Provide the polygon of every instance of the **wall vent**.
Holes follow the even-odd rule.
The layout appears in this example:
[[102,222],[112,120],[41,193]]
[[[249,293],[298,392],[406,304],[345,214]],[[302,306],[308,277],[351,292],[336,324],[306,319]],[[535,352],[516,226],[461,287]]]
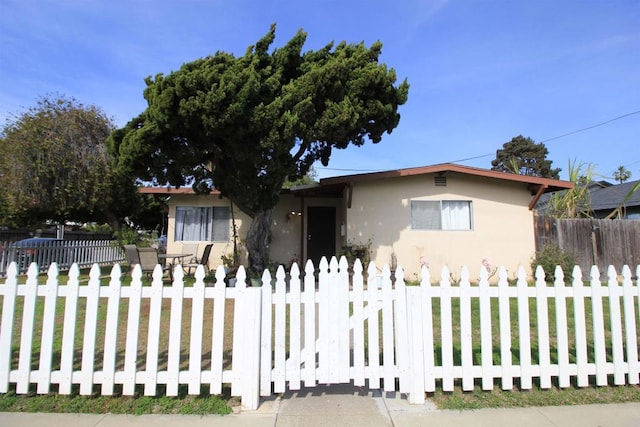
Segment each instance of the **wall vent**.
[[447,184],[446,176],[435,176],[434,178],[434,182],[435,186],[446,186]]

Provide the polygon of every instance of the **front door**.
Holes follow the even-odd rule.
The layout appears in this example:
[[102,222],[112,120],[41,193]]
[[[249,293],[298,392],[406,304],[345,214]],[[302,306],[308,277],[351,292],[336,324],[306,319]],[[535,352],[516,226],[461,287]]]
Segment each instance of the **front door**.
[[314,264],[317,267],[322,256],[326,256],[328,261],[335,255],[336,237],[336,207],[307,207],[307,259],[311,259]]

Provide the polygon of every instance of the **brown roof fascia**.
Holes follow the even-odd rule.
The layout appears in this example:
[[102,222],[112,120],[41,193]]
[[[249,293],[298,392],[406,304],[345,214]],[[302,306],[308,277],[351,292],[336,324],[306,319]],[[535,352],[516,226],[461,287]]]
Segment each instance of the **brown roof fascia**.
[[464,174],[531,184],[534,195],[542,188],[544,192],[555,191],[573,188],[573,184],[568,181],[514,174],[448,163],[434,165],[386,171],[342,176],[326,178],[320,180],[320,185],[343,184],[348,184],[382,179],[438,173],[447,172],[454,172]]
[[[196,194],[191,187],[182,187],[178,188],[172,187],[139,187],[137,192],[144,194],[164,195],[187,194]],[[214,190],[209,194],[219,194],[218,190]]]

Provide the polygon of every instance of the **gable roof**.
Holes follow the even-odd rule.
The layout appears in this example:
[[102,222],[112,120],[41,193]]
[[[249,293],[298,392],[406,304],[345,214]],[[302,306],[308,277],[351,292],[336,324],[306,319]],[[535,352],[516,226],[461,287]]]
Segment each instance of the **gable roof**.
[[444,163],[435,165],[394,170],[379,172],[341,176],[321,179],[319,184],[324,185],[343,183],[346,184],[381,179],[439,173],[443,173],[452,172],[495,179],[518,182],[529,184],[536,193],[539,187],[544,187],[544,192],[558,191],[573,188],[572,182],[545,178],[514,174],[461,165],[450,163]]
[[[309,195],[340,195],[343,188],[353,183],[409,176],[415,176],[431,174],[457,173],[525,184],[534,197],[529,206],[531,210],[543,193],[569,189],[574,187],[571,182],[545,178],[514,174],[449,163],[443,163],[434,165],[369,173],[338,176],[320,179],[320,183],[291,188],[282,192],[288,192]],[[149,194],[195,194],[190,187],[177,188],[164,187],[142,187],[139,192]],[[220,194],[215,189],[211,194]]]
[[640,190],[635,191],[629,198],[628,200],[624,201],[625,197],[627,197],[634,187],[640,183],[640,179],[635,181],[628,182],[597,189],[591,192],[591,210],[595,211],[607,209],[614,209],[620,205],[623,201],[626,207],[636,206],[640,206]]
[[526,185],[534,197],[528,206],[531,211],[539,199],[544,193],[569,189],[573,187],[573,183],[554,179],[515,174],[449,163],[444,163],[435,165],[401,169],[379,172],[341,176],[321,179],[320,186],[331,185],[335,186],[339,184],[348,185],[353,183],[400,177],[433,174],[457,173],[499,180],[522,183]]

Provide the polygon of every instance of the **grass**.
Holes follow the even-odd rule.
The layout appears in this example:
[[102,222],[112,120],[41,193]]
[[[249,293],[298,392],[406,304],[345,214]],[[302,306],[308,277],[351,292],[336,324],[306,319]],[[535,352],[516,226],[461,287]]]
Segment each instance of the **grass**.
[[229,398],[228,394],[220,396],[213,396],[204,392],[198,396],[191,396],[186,393],[186,387],[181,387],[178,397],[156,396],[144,396],[140,394],[133,396],[101,396],[97,394],[90,396],[81,396],[76,393],[69,395],[61,395],[53,393],[46,395],[38,395],[34,393],[24,394],[15,394],[14,390],[0,396],[0,412],[34,412],[59,413],[128,414],[132,415],[155,414],[203,415],[212,414],[230,414],[232,405],[237,404],[237,400]]
[[[13,390],[0,396],[0,412],[60,412],[150,414],[226,414],[238,403],[238,399],[230,397],[228,388],[221,396],[211,396],[206,389],[198,396],[187,396],[186,387],[181,386],[178,397],[165,397],[162,386],[158,386],[157,397],[142,396],[141,388],[135,396],[100,396],[97,392],[91,396],[78,396],[76,385],[75,393],[69,396],[54,394],[38,395],[34,392],[18,396]],[[482,391],[478,385],[470,392],[462,392],[458,380],[454,392],[443,392],[441,387],[427,397],[438,407],[444,409],[471,409],[491,407],[509,407],[634,402],[640,402],[640,386],[572,387],[561,389],[555,383],[551,389],[541,389],[535,379],[533,390],[523,390],[516,388],[512,391],[502,391],[497,378],[492,391]],[[144,369],[149,309],[149,299],[143,299],[141,308],[139,354],[138,359],[139,369]],[[473,356],[474,364],[481,363],[479,302],[474,297],[471,304],[472,310]],[[116,369],[123,369],[128,299],[121,301],[120,312],[121,321],[118,335]],[[181,347],[181,369],[187,368],[191,302],[188,298],[183,305],[183,329]],[[228,319],[224,334],[224,351],[225,369],[229,368],[231,360],[233,300],[228,300],[225,309]],[[498,313],[498,300],[491,298],[492,322],[493,364],[500,364]],[[519,364],[518,333],[518,308],[516,299],[510,299],[513,348],[511,354],[513,364]],[[437,299],[433,301],[434,329],[434,355],[437,364],[441,362],[440,325],[440,305]],[[537,363],[538,351],[536,316],[536,302],[529,300],[532,363]],[[551,363],[556,363],[555,301],[549,299],[549,316]],[[53,367],[59,366],[63,317],[62,309],[59,304],[57,311]],[[164,363],[158,370],[166,369],[166,350],[168,346],[169,317],[163,314],[159,350]],[[14,334],[12,367],[17,366],[18,351],[21,323],[21,306],[17,307]],[[455,337],[460,337],[459,311],[459,300],[452,299],[453,332]],[[96,343],[104,342],[104,319],[106,315],[106,304],[99,305],[99,321]],[[203,338],[203,370],[210,364],[211,330]],[[38,298],[35,323],[37,329],[42,326],[43,304],[42,298]],[[40,340],[33,341],[32,368],[37,369]],[[573,304],[569,298],[566,306],[569,330],[573,329]],[[205,306],[205,325],[212,325],[213,303]],[[460,339],[454,339],[454,363],[460,364]],[[79,298],[78,327],[84,322],[84,299]],[[73,370],[80,369],[81,353],[76,351]],[[95,370],[101,370],[102,355],[96,353]],[[76,333],[76,348],[81,348],[82,333]],[[592,319],[588,300],[585,305],[587,319]],[[170,309],[171,301],[163,301],[163,312]],[[592,326],[590,320],[587,324],[587,336],[592,337]],[[574,348],[575,337],[569,333],[570,349]],[[192,286],[193,278],[186,277],[185,286]],[[605,298],[603,311],[608,317],[609,311]],[[88,280],[87,271],[82,272],[81,281]],[[607,348],[611,347],[611,337],[607,331]],[[125,273],[122,281],[127,284],[131,277]],[[103,274],[102,284],[108,283],[108,276]],[[605,317],[605,329],[609,329],[609,318]],[[575,357],[570,354],[570,363],[575,363]],[[46,277],[40,275],[41,283],[46,282]],[[62,275],[60,282],[66,284],[66,278]]]
[[574,405],[640,402],[640,387],[634,385],[599,387],[592,386],[583,388],[571,387],[561,389],[554,385],[551,389],[540,389],[537,385],[530,390],[514,390],[508,391],[500,390],[499,385],[491,391],[483,391],[477,385],[472,392],[464,392],[458,385],[453,392],[443,392],[440,388],[434,393],[427,396],[439,409],[468,410],[486,408],[526,407],[537,406],[569,406]]

